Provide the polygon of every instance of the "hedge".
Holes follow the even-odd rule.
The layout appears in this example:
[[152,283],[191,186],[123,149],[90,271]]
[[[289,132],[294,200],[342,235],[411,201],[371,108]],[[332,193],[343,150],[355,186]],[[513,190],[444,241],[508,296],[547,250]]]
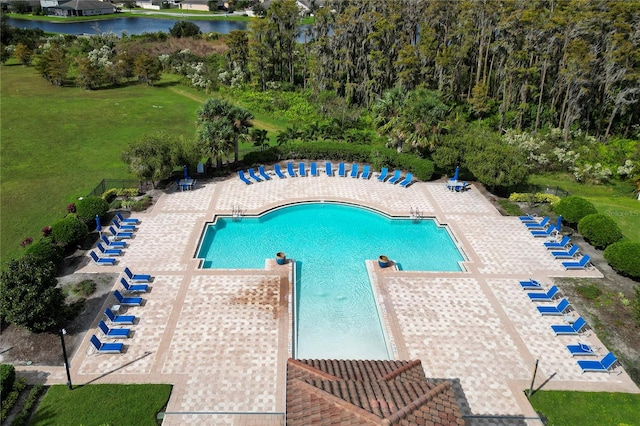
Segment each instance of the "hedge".
[[376,146],[328,142],[291,142],[284,145],[268,149],[264,151],[257,151],[247,154],[243,159],[244,163],[251,166],[268,163],[276,162],[288,159],[301,159],[370,163],[375,170],[385,167],[411,171],[418,180],[427,181],[431,179],[434,171],[434,165],[430,160],[424,159],[412,154],[400,153],[393,149]]
[[25,254],[30,254],[37,258],[42,263],[51,262],[58,267],[63,264],[64,256],[64,250],[59,246],[54,243],[53,238],[50,237],[44,238],[28,246],[25,251]]
[[84,239],[89,232],[86,224],[82,221],[78,219],[75,215],[71,214],[52,225],[52,234],[55,242],[65,246],[77,243]]
[[109,209],[109,203],[104,199],[100,197],[90,196],[92,197],[86,197],[80,200],[76,204],[76,212],[79,218],[87,222],[94,220],[96,215],[104,218]]
[[517,193],[513,192],[509,197],[509,201],[516,202],[524,202],[543,203],[547,203],[553,206],[557,204],[562,198],[552,194],[542,193]]
[[15,371],[15,367],[10,364],[0,364],[0,400],[5,400],[6,396],[13,388],[16,376]]
[[558,214],[563,216],[563,220],[570,225],[574,226],[584,217],[588,215],[597,213],[597,210],[593,204],[587,200],[578,196],[570,196],[560,200],[554,207],[554,211]]
[[603,253],[604,257],[612,268],[621,274],[636,279],[640,279],[640,243],[627,241],[619,241],[608,246]]
[[597,248],[605,248],[611,244],[620,240],[623,236],[621,231],[616,222],[606,214],[590,214],[581,219],[578,224],[578,232],[592,245]]

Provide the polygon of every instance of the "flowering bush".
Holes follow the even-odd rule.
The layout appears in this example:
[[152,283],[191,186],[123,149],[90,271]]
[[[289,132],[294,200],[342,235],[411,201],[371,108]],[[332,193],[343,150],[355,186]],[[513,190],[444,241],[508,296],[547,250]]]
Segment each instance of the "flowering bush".
[[75,203],[72,203],[67,206],[67,212],[70,213],[75,213],[76,211],[76,207]]
[[512,193],[509,197],[509,201],[514,202],[524,202],[543,203],[547,203],[553,206],[558,203],[561,199],[557,196],[552,194],[542,193]]
[[20,244],[21,247],[24,248],[29,245],[32,244],[33,240],[34,239],[30,237],[26,237]]
[[43,237],[46,238],[50,236],[51,236],[52,230],[51,226],[46,226],[44,227],[43,227],[41,232]]

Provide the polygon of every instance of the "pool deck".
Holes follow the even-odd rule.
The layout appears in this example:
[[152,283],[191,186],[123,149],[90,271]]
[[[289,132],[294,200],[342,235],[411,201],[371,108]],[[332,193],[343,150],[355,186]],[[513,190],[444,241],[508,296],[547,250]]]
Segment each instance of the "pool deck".
[[[517,282],[532,277],[550,287],[554,277],[602,277],[596,269],[566,272],[544,247],[540,238],[533,238],[516,217],[503,217],[475,187],[463,193],[449,192],[441,182],[416,183],[404,188],[375,180],[321,176],[280,179],[246,185],[236,178],[201,184],[192,191],[173,190],[163,194],[149,211],[134,215],[142,222],[116,266],[98,266],[87,259],[78,273],[121,272],[126,265],[135,273],[152,274],[151,291],[143,295],[144,305],[120,310],[138,318],[122,355],[97,354],[88,343],[92,333],[107,341],[92,327],[70,363],[74,385],[93,383],[170,383],[174,386],[162,425],[205,424],[283,425],[286,361],[290,353],[290,294],[291,264],[279,265],[267,258],[264,270],[202,270],[194,257],[204,225],[218,214],[229,215],[237,209],[250,216],[284,204],[308,201],[338,201],[370,207],[394,216],[407,216],[416,208],[423,217],[434,217],[442,224],[447,224],[467,259],[464,272],[408,272],[379,268],[373,260],[367,262],[386,328],[398,359],[420,359],[427,377],[452,379],[461,383],[468,405],[462,408],[469,424],[541,424],[522,391],[529,387],[536,359],[540,361],[535,386],[551,389],[640,393],[639,389],[619,366],[614,373],[583,373],[565,347],[582,341],[599,348],[598,359],[608,352],[592,331],[582,336],[555,336],[549,325],[564,322],[562,317],[541,317]],[[22,371],[49,384],[66,383],[64,367],[17,367]],[[104,307],[116,304],[110,297]]]

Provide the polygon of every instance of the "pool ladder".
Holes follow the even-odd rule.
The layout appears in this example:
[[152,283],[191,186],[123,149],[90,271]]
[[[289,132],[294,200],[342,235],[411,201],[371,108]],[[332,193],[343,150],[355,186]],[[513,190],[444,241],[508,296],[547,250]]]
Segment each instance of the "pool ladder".
[[414,207],[411,207],[410,210],[410,216],[412,220],[414,223],[418,223],[422,218],[422,217],[421,213],[417,207],[414,210]]
[[235,222],[240,221],[243,214],[243,212],[240,206],[235,206],[235,204],[232,208],[232,220]]

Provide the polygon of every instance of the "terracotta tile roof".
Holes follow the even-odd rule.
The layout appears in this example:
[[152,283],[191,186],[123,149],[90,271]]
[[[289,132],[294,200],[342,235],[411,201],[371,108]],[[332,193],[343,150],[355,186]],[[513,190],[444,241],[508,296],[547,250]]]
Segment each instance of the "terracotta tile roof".
[[287,368],[287,426],[308,425],[465,425],[464,421],[449,381],[433,381],[426,378],[420,361],[305,360],[288,359]]

